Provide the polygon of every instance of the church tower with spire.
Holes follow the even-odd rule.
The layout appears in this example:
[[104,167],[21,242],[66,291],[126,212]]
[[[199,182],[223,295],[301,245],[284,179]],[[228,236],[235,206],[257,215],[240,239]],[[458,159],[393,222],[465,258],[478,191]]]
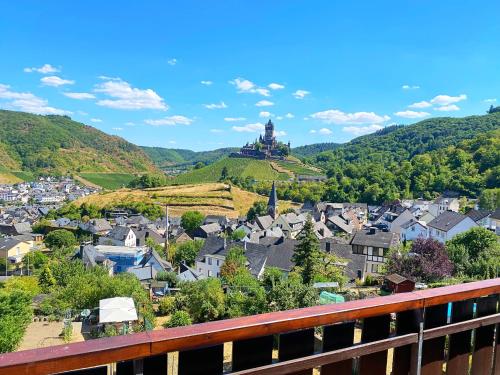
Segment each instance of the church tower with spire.
[[278,202],[275,184],[275,182],[273,182],[272,188],[270,193],[267,207],[268,213],[274,220],[277,217],[278,211]]

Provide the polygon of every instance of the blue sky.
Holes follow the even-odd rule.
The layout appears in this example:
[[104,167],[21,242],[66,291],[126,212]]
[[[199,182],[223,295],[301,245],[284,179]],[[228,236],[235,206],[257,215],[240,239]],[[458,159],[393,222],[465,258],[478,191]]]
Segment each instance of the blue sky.
[[394,123],[406,124],[434,116],[462,116],[484,113],[488,106],[500,102],[500,1],[403,1],[259,1],[93,1],[67,2],[49,1],[4,1],[0,13],[0,108],[41,113],[67,113],[74,119],[123,137],[136,144],[202,150],[241,145],[256,138],[269,117],[274,120],[280,141],[291,141],[292,146],[321,142],[343,142]]

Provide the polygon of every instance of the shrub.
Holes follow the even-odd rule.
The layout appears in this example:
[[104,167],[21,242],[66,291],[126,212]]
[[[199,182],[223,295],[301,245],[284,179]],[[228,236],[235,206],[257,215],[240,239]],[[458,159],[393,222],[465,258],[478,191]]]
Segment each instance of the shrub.
[[181,310],[174,313],[171,317],[169,321],[162,325],[166,328],[170,328],[184,326],[191,325],[192,321],[189,315],[186,311]]
[[159,309],[160,314],[164,315],[168,315],[172,314],[176,310],[175,307],[175,298],[173,297],[167,296],[160,299],[159,304],[158,311]]

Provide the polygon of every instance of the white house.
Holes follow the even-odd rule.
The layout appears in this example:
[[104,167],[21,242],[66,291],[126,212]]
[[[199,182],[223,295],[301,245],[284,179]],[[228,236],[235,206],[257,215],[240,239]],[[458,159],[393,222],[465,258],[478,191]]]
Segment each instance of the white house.
[[135,233],[131,228],[123,226],[116,226],[105,236],[99,238],[99,244],[104,245],[124,246],[129,247],[135,247],[137,238]]
[[418,238],[427,238],[427,228],[424,222],[418,221],[416,219],[412,219],[405,223],[400,226],[401,230],[400,235],[402,241],[412,241]]
[[444,212],[448,211],[459,212],[459,202],[458,198],[438,197],[433,203],[429,205],[429,211],[433,216],[437,217]]
[[427,224],[428,230],[428,236],[443,243],[451,239],[458,234],[464,232],[473,227],[479,226],[469,217],[456,212],[450,211],[445,211]]

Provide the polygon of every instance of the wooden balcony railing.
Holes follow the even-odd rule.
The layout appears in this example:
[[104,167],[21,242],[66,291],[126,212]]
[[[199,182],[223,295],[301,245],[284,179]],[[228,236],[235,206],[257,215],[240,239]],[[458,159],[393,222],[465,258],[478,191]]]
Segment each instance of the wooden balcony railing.
[[61,373],[67,371],[74,375],[121,374],[220,374],[226,372],[233,374],[312,374],[314,369],[322,374],[344,375],[361,374],[419,374],[482,375],[500,374],[499,322],[498,299],[500,288],[500,278],[471,283],[336,304],[259,315],[102,339],[0,355],[0,374],[29,375]]

